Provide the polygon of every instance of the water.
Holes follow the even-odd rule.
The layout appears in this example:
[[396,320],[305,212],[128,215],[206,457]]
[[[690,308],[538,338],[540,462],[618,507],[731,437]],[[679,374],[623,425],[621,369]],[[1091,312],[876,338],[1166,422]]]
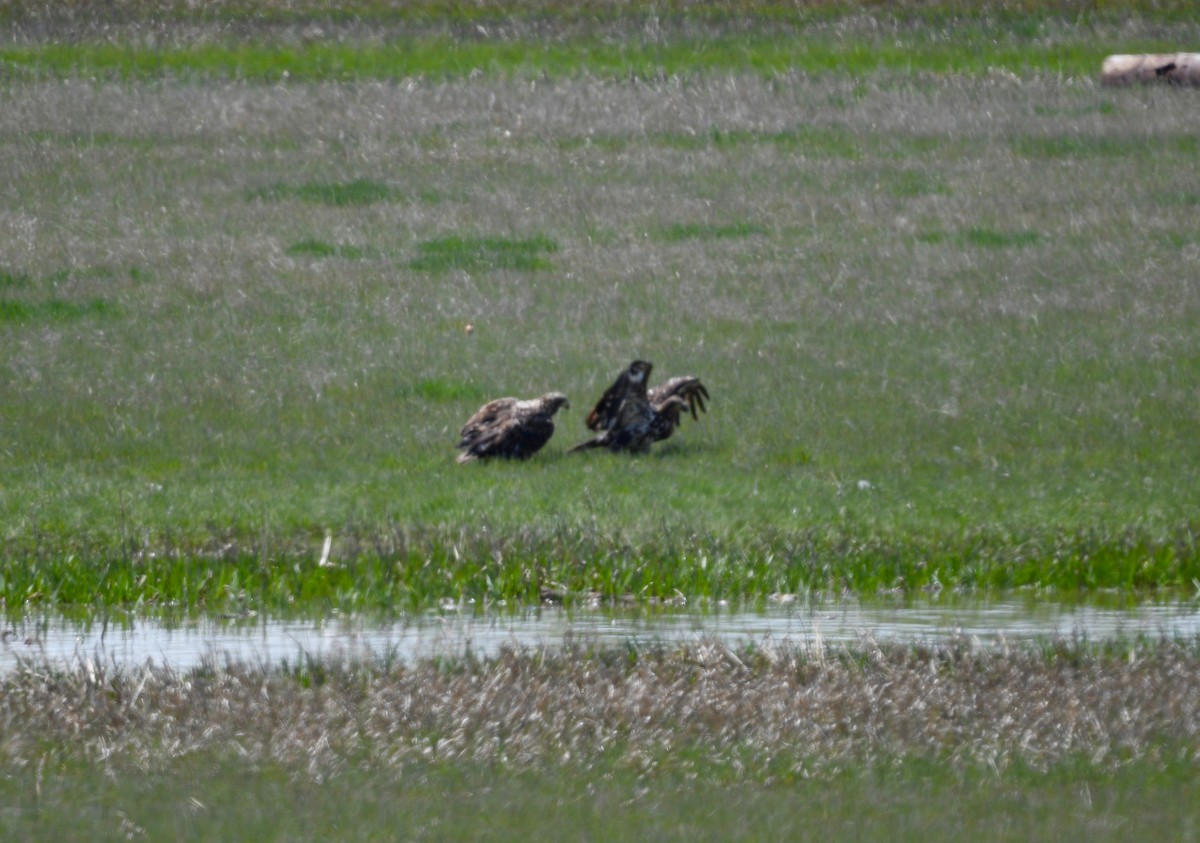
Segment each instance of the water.
[[1200,602],[1182,600],[1102,605],[1017,599],[977,601],[934,599],[916,602],[777,603],[756,611],[718,608],[633,611],[539,608],[497,615],[444,611],[381,623],[358,617],[331,617],[320,619],[124,618],[120,623],[95,621],[81,623],[54,616],[7,620],[0,641],[0,673],[28,661],[69,666],[90,659],[126,667],[154,664],[185,671],[212,656],[261,664],[295,663],[309,657],[360,657],[386,655],[408,661],[439,655],[492,655],[504,647],[555,647],[572,637],[598,643],[671,642],[716,638],[733,646],[768,640],[801,644],[852,642],[868,637],[881,641],[936,642],[963,635],[987,646],[1010,642],[1078,637],[1097,642],[1124,636],[1188,638],[1200,637]]

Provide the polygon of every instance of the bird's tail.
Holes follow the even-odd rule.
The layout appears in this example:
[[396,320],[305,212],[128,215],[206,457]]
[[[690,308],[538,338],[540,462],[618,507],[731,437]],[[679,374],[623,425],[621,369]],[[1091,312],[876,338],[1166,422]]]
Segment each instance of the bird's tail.
[[576,445],[568,450],[569,453],[579,452],[606,446],[605,436],[597,436]]

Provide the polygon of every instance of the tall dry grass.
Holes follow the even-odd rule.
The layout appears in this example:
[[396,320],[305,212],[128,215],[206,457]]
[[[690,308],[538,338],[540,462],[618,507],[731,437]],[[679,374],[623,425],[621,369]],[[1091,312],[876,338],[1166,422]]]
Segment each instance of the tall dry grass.
[[4,756],[7,764],[31,764],[51,746],[56,758],[144,770],[168,768],[194,755],[218,757],[234,752],[246,764],[270,763],[327,775],[347,766],[397,770],[414,762],[466,762],[515,769],[558,767],[582,771],[615,762],[618,768],[704,776],[725,774],[734,766],[753,779],[777,774],[832,776],[847,767],[896,759],[927,759],[963,768],[1042,770],[1080,758],[1098,771],[1136,762],[1195,759],[1200,726],[1195,648],[1185,643],[1144,640],[1101,649],[1078,642],[991,652],[962,641],[916,648],[865,639],[851,648],[773,643],[736,651],[715,640],[675,647],[631,646],[625,649],[593,649],[582,641],[544,650],[512,650],[493,658],[401,663],[304,658],[276,669],[228,662],[215,655],[205,667],[181,673],[164,667],[121,668],[88,658],[65,670],[31,662],[3,678]]

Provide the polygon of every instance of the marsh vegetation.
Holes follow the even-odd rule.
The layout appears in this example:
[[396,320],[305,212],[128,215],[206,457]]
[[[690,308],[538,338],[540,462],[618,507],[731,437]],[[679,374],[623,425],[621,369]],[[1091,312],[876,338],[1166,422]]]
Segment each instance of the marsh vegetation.
[[0,829],[15,836],[70,836],[107,829],[107,836],[263,839],[376,839],[402,830],[419,838],[516,839],[551,824],[554,836],[634,840],[650,829],[667,839],[761,839],[764,834],[813,839],[883,833],[902,839],[959,839],[964,830],[997,840],[1046,834],[1120,841],[1148,833],[1186,836],[1198,815],[1192,798],[1200,674],[1194,644],[1126,641],[1099,648],[1076,642],[1006,653],[975,651],[966,640],[932,647],[891,646],[866,639],[849,648],[770,646],[735,651],[717,641],[667,648],[590,649],[584,642],[563,649],[510,651],[494,658],[419,662],[304,660],[268,668],[219,661],[181,675],[163,667],[121,671],[92,661],[64,674],[28,666],[3,678],[0,715],[22,727],[6,734]]

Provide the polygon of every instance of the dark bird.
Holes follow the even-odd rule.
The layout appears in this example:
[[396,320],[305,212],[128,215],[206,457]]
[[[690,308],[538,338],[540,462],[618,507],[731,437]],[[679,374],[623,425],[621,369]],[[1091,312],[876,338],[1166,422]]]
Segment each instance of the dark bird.
[[693,376],[674,377],[653,389],[646,389],[653,364],[639,360],[633,362],[606,391],[587,418],[586,423],[597,435],[570,450],[575,451],[603,447],[613,451],[645,452],[653,442],[664,440],[672,436],[686,411],[698,420],[698,411],[706,412],[705,400],[709,399],[708,391],[699,379]]
[[651,362],[636,359],[617,378],[605,392],[587,417],[586,422],[588,429],[598,432],[612,428],[623,403],[632,393],[648,399],[647,383],[653,367]]
[[465,451],[457,457],[457,462],[464,463],[479,459],[498,457],[521,459],[528,458],[542,448],[554,433],[553,415],[562,407],[569,407],[569,401],[563,393],[549,392],[536,399],[524,400],[508,397],[492,400],[479,409],[462,427],[457,447]]
[[586,426],[598,435],[570,449],[576,451],[605,447],[612,451],[645,451],[652,441],[649,436],[655,413],[648,398],[647,383],[652,367],[649,361],[634,360],[604,393],[586,419]]

